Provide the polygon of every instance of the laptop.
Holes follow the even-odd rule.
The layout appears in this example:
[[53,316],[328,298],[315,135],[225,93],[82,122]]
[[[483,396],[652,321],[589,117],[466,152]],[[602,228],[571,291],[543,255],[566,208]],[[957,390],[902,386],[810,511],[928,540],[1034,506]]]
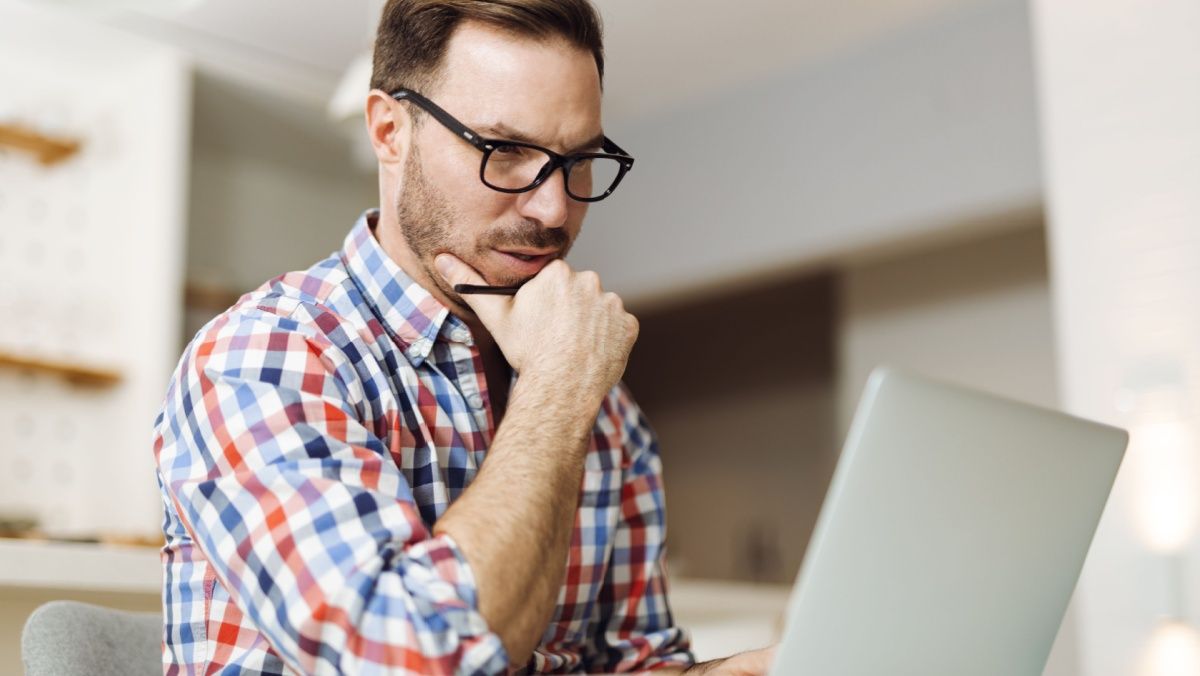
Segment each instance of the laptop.
[[1129,439],[1125,431],[1072,416],[883,368],[872,373],[855,416],[789,601],[784,634],[769,673],[781,675],[860,676],[1037,676],[1042,674]]

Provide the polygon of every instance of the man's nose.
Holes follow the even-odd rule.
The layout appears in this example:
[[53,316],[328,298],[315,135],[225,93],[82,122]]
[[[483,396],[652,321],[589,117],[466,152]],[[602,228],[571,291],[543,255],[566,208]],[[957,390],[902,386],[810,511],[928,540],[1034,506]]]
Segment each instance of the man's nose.
[[557,228],[565,225],[567,218],[569,197],[566,193],[561,169],[555,169],[541,185],[521,195],[521,199],[518,203],[519,212],[524,216],[538,220],[545,228]]

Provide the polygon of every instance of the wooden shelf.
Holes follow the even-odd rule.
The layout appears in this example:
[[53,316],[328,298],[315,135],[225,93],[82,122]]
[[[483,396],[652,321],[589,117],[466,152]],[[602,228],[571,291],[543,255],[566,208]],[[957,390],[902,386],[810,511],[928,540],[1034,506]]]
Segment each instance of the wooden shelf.
[[76,153],[81,146],[80,142],[73,139],[49,137],[29,128],[18,125],[0,123],[0,147],[7,147],[33,155],[40,164],[48,166],[64,161]]
[[230,287],[216,284],[207,284],[189,281],[184,285],[184,307],[221,312],[235,304],[245,292],[236,290]]
[[122,380],[122,375],[119,371],[91,365],[58,361],[0,351],[0,367],[20,368],[61,377],[75,384],[95,386],[113,386]]
[[8,539],[0,538],[0,588],[33,588],[145,594],[161,594],[162,570],[158,548]]

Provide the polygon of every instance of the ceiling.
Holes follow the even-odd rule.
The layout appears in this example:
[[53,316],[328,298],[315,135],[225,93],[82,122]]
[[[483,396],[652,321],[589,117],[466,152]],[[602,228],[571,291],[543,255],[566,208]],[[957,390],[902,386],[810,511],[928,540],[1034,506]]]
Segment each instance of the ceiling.
[[[773,73],[805,67],[932,16],[947,7],[979,0],[596,0],[606,26],[607,73],[605,110],[610,120],[653,114],[712,96],[740,81],[769,77]],[[124,8],[107,13],[104,22],[182,47],[209,73],[324,106],[349,63],[368,48],[382,0],[172,0],[104,0]],[[26,4],[57,6],[82,5],[84,0],[22,0]]]

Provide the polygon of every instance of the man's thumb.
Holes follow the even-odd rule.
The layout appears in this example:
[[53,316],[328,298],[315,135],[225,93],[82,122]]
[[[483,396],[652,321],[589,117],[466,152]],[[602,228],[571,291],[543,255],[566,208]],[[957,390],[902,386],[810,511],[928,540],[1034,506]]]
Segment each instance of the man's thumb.
[[[464,284],[487,285],[487,281],[472,267],[451,254],[439,254],[434,261],[434,265],[440,275],[451,285]],[[493,324],[499,320],[503,313],[503,308],[512,302],[508,296],[480,295],[463,295],[459,298],[487,325],[494,330]]]
[[486,284],[485,280],[472,268],[453,255],[447,254],[439,254],[434,261],[434,265],[445,281],[452,285],[457,284]]

